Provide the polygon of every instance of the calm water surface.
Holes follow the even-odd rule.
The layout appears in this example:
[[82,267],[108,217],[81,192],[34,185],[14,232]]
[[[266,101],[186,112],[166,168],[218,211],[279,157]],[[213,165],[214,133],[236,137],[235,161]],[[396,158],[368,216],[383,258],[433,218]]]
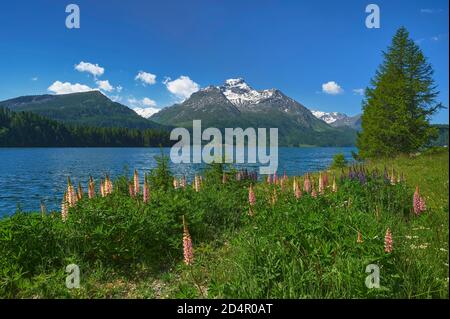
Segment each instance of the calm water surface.
[[[76,186],[80,181],[85,188],[91,174],[97,181],[107,173],[114,178],[125,173],[130,174],[134,169],[138,169],[142,173],[155,167],[156,163],[154,156],[160,154],[160,148],[0,148],[0,216],[12,214],[19,206],[23,211],[39,210],[41,199],[50,210],[59,208],[69,175]],[[351,161],[351,152],[356,148],[349,148],[279,148],[279,161],[278,170],[281,174],[285,170],[288,175],[301,175],[307,172],[320,170],[325,168],[331,163],[333,155],[337,153],[342,153]],[[171,170],[176,175],[190,177],[205,166],[201,164],[171,164]],[[256,164],[242,165],[252,169],[258,168]],[[169,154],[170,148],[163,149],[165,154]]]

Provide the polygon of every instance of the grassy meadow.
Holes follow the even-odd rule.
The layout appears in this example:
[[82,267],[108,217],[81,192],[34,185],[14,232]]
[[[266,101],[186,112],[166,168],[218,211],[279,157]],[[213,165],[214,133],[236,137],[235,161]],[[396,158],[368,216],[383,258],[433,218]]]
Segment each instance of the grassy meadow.
[[[112,181],[108,192],[102,196],[99,191],[99,181],[95,181],[95,196],[88,197],[86,184],[80,199],[69,208],[67,202],[60,212],[19,212],[0,221],[0,298],[448,298],[449,184],[448,171],[449,159],[447,149],[409,157],[372,161],[361,165],[304,176],[255,181],[254,177],[227,169],[225,174],[221,165],[211,165],[194,187],[180,183],[174,188],[171,175],[163,161],[148,177],[148,193],[144,195],[141,184],[137,193],[131,176]],[[66,289],[66,267],[74,263],[80,268],[80,288]],[[379,267],[380,288],[366,288],[366,268],[370,263]],[[413,205],[413,195],[417,185],[426,209],[416,214]],[[192,242],[193,262],[183,252],[187,231]],[[388,228],[392,238],[385,238]]]

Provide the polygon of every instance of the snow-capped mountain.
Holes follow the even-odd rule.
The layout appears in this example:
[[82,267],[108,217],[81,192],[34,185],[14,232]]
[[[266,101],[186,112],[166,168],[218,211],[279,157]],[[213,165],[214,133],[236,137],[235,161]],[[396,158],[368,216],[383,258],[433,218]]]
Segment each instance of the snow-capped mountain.
[[280,145],[314,145],[335,146],[350,145],[354,144],[355,132],[346,128],[335,128],[317,118],[302,104],[287,96],[277,89],[255,90],[241,78],[227,79],[221,86],[209,86],[194,93],[186,100],[179,104],[164,108],[159,112],[151,116],[150,120],[164,125],[190,127],[193,120],[201,120],[202,127],[229,128],[278,128],[280,140]]
[[150,107],[144,108],[138,107],[133,108],[133,110],[139,115],[144,118],[148,118],[147,119],[153,115],[154,114],[160,111],[161,110],[156,108]]
[[311,113],[317,118],[322,120],[328,124],[335,127],[346,126],[354,128],[360,128],[360,120],[361,116],[360,114],[353,116],[349,116],[343,113],[337,112],[326,112],[315,110],[311,110]]
[[245,82],[243,78],[238,78],[234,79],[229,79],[225,81],[224,85],[217,87],[225,96],[230,102],[236,106],[245,106],[257,104],[266,99],[272,97],[275,92],[274,89],[259,91],[253,89]]

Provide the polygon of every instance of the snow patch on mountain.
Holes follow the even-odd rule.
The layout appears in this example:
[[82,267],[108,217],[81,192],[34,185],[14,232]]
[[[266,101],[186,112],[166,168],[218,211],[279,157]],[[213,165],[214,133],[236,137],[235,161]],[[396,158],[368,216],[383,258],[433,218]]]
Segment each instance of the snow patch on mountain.
[[142,117],[147,118],[151,117],[154,114],[160,111],[161,110],[156,108],[150,107],[146,108],[136,107],[137,108],[133,108],[133,112],[134,111],[139,115]]
[[311,110],[312,113],[315,117],[324,121],[328,124],[330,124],[336,122],[337,120],[341,120],[346,118],[349,117],[345,114],[337,112],[326,112],[315,110]]
[[225,96],[230,102],[236,106],[247,106],[257,104],[264,100],[269,98],[273,96],[275,90],[268,90],[258,91],[252,88],[246,83],[244,79],[240,78],[226,80],[224,85],[217,87]]

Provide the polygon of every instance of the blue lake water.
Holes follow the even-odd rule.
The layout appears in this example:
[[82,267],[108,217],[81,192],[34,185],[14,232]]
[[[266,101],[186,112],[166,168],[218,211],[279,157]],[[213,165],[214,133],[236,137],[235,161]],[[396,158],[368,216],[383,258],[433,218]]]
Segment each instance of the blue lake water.
[[[41,199],[45,204],[48,210],[59,209],[63,193],[64,193],[68,175],[76,185],[81,182],[85,189],[90,175],[97,181],[97,188],[99,179],[107,174],[114,178],[127,172],[131,174],[134,169],[138,169],[142,176],[144,172],[154,168],[156,164],[155,156],[160,154],[160,148],[0,148],[0,216],[8,215],[14,212],[18,206],[24,211],[39,210]],[[316,171],[328,167],[336,153],[343,153],[347,159],[351,161],[351,151],[356,151],[355,147],[345,148],[279,148],[278,161],[278,173],[283,174],[284,169],[288,175],[302,175],[307,172]],[[171,169],[174,174],[180,176],[185,175],[189,178],[205,166],[201,164],[171,164]],[[250,169],[256,169],[258,164],[239,164]],[[171,149],[167,148],[162,151],[168,155]]]

